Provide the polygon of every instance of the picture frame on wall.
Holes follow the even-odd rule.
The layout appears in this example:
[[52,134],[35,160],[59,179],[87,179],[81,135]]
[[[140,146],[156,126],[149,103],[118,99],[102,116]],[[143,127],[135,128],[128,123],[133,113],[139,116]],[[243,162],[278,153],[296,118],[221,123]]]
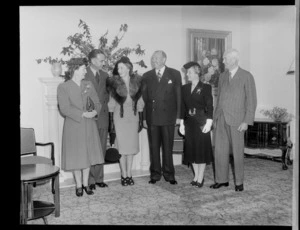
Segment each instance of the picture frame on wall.
[[[212,85],[212,92],[214,100],[214,107],[215,103],[217,94],[218,80],[221,73],[225,71],[223,60],[223,55],[226,50],[232,48],[232,32],[228,31],[209,30],[199,29],[187,29],[187,61],[194,61],[200,64],[201,68],[201,75],[200,80],[205,83]],[[185,81],[188,82],[188,81],[186,76]]]

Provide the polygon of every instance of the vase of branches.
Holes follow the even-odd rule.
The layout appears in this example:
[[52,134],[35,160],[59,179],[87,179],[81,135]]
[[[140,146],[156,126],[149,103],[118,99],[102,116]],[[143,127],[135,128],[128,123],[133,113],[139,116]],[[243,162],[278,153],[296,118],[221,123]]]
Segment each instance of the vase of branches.
[[[43,59],[35,59],[39,65],[42,62],[49,63],[52,65],[51,69],[53,76],[61,76],[66,78],[65,75],[61,75],[62,65],[66,64],[71,57],[87,57],[91,50],[97,48],[102,50],[106,55],[106,63],[103,68],[111,75],[113,69],[116,62],[123,56],[127,56],[131,54],[135,54],[139,57],[145,55],[145,49],[144,51],[138,43],[135,48],[125,47],[119,49],[119,45],[128,30],[128,24],[121,24],[118,34],[116,35],[111,43],[108,43],[107,34],[108,36],[108,31],[98,39],[99,43],[96,47],[92,42],[92,38],[89,26],[85,22],[80,19],[78,26],[81,30],[81,32],[68,36],[67,40],[69,44],[68,46],[62,48],[61,54],[64,57],[59,59],[57,58],[54,59],[50,56]],[[144,68],[148,68],[147,67],[142,59],[138,61],[132,63],[140,66]]]

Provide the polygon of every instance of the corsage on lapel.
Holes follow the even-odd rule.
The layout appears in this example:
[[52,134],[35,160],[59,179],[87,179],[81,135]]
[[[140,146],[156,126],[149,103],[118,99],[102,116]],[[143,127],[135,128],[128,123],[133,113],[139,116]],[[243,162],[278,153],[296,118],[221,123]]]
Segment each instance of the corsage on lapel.
[[83,85],[83,90],[82,94],[88,94],[90,92],[91,88],[91,83],[89,82],[84,82]]
[[172,80],[170,80],[169,79],[168,84],[172,84]]
[[197,88],[196,90],[196,94],[200,94],[201,92],[201,88]]

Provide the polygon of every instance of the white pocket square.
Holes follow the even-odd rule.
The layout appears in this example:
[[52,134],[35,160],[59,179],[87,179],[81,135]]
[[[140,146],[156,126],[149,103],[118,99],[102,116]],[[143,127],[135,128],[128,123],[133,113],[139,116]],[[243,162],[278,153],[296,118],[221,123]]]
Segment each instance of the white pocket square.
[[168,84],[172,84],[172,81],[170,80],[169,79]]

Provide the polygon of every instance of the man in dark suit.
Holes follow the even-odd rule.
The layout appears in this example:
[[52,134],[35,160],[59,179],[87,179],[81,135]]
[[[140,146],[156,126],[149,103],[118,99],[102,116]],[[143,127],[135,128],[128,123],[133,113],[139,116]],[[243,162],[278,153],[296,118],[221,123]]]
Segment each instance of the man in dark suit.
[[[85,80],[88,80],[92,82],[97,92],[101,106],[101,110],[97,118],[97,124],[104,157],[106,152],[108,131],[108,125],[109,121],[108,116],[108,108],[107,104],[109,99],[108,93],[106,89],[106,81],[108,74],[101,69],[105,63],[105,55],[102,51],[98,49],[94,49],[89,53],[88,58],[91,66],[87,67],[87,72],[85,76]],[[98,165],[93,165],[90,169],[89,180],[88,182],[91,189],[96,189],[96,185],[100,187],[109,187],[103,182],[104,174],[104,167],[103,163]]]
[[[164,178],[164,179],[172,184],[177,184],[173,162],[172,149],[173,151],[174,132],[175,126],[180,124],[181,97],[181,75],[179,71],[165,66],[165,63],[167,58],[164,51],[159,50],[154,52],[152,56],[151,62],[154,68],[143,75],[143,99],[145,103],[144,112],[144,126],[147,127],[150,152],[150,179],[149,183],[154,184],[161,179],[162,173]],[[162,168],[160,161],[160,147],[162,147]]]
[[253,125],[257,101],[255,81],[251,73],[239,67],[239,55],[238,51],[234,49],[226,50],[223,56],[223,61],[227,70],[220,75],[218,86],[218,91],[216,108],[214,113],[215,135],[215,168],[216,172],[215,179],[216,184],[209,186],[214,189],[217,189],[223,186],[227,187],[229,184],[229,154],[233,152],[235,177],[235,191],[243,191],[244,189],[243,183],[244,179],[244,134],[248,127],[248,125]]

